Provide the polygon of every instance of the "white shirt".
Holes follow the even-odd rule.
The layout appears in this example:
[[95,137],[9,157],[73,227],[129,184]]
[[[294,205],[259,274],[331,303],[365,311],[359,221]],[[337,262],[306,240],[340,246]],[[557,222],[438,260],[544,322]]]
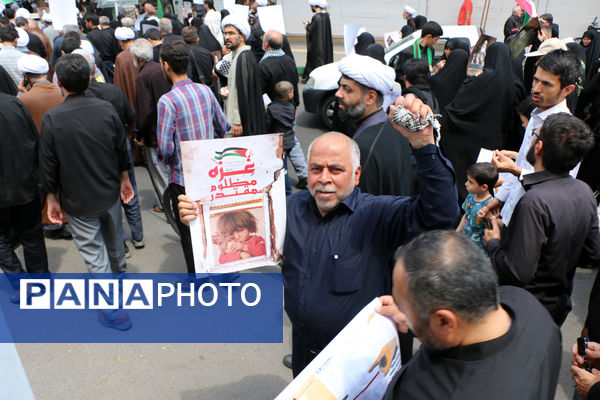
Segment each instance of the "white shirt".
[[[503,173],[499,176],[505,179],[504,183],[500,187],[496,195],[497,199],[505,203],[501,210],[501,214],[503,222],[508,225],[515,207],[518,202],[525,192],[521,182],[522,177],[530,173],[534,172],[534,168],[526,159],[527,154],[531,146],[533,139],[532,131],[541,127],[547,117],[553,114],[563,112],[571,114],[568,108],[565,99],[563,101],[544,111],[536,107],[533,111],[525,132],[522,143],[520,147],[516,163],[522,170],[521,175],[517,177],[510,173]],[[570,171],[570,176],[576,177],[580,164],[580,162],[574,169]]]

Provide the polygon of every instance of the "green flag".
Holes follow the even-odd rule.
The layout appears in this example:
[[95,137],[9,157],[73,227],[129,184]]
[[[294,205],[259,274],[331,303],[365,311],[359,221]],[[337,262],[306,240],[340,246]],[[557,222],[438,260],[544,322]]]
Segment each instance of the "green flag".
[[157,14],[158,18],[163,18],[164,14],[163,3],[162,5],[162,0],[158,0],[157,3]]

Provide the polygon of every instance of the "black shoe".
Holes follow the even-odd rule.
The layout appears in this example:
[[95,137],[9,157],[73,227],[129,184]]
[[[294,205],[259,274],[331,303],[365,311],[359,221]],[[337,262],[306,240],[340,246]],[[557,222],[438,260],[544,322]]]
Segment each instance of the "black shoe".
[[62,228],[54,230],[45,230],[44,233],[44,237],[48,239],[54,240],[58,240],[62,239],[67,240],[72,240],[72,234],[69,226],[65,224]]
[[292,369],[292,354],[287,354],[289,355],[284,356],[283,361],[283,365],[290,369]]
[[307,188],[307,178],[300,178],[297,184],[293,186],[301,190],[303,190]]

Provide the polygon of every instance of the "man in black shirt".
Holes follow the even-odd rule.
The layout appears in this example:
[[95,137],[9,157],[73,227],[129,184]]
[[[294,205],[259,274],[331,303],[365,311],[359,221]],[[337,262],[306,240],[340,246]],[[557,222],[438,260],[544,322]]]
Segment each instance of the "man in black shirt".
[[86,27],[91,30],[87,34],[88,39],[100,53],[100,56],[103,62],[113,64],[117,55],[121,50],[118,42],[114,36],[114,30],[106,29],[100,30],[98,26],[99,24],[99,17],[94,14],[87,14],[85,18]]
[[522,26],[523,18],[522,16],[523,12],[522,8],[518,5],[514,5],[516,6],[512,9],[512,13],[505,23],[503,30],[505,38],[504,41],[505,43],[509,43],[515,36],[518,33]]
[[399,54],[399,59],[396,65],[396,81],[403,84],[403,79],[404,74],[403,67],[407,59],[414,58],[425,59],[430,67],[432,69],[435,57],[435,51],[433,47],[444,33],[440,25],[434,21],[428,21],[423,27],[421,31],[421,38],[416,41],[410,46],[403,50]]
[[526,192],[517,203],[506,234],[501,238],[497,220],[493,218],[493,230],[486,230],[484,240],[500,283],[523,287],[530,292],[544,305],[558,325],[562,325],[571,309],[572,282],[576,267],[582,263],[600,261],[600,239],[596,203],[591,189],[584,182],[571,178],[568,172],[575,167],[594,143],[593,134],[584,122],[566,113],[557,113],[547,117],[539,131],[533,131],[534,138],[526,158],[534,167],[535,172],[524,176],[521,182]]
[[[120,199],[127,203],[133,198],[133,191],[128,175],[129,161],[122,122],[111,103],[84,95],[90,81],[89,64],[83,56],[75,54],[61,56],[56,67],[59,84],[66,96],[65,101],[45,114],[42,120],[40,147],[40,165],[43,187],[48,196],[48,216],[52,222],[60,224],[63,211],[68,215],[74,240],[90,272],[97,273],[126,272],[126,266],[123,242]],[[60,193],[60,205],[56,195]]]
[[472,399],[502,400],[509,399],[554,399],[560,367],[562,350],[560,330],[540,304],[528,293],[522,289],[508,286],[498,287],[496,276],[488,258],[480,248],[465,235],[450,231],[433,231],[419,236],[396,252],[396,265],[393,272],[393,295],[380,298],[382,305],[379,312],[392,318],[402,333],[411,330],[424,344],[415,355],[392,379],[384,400]]

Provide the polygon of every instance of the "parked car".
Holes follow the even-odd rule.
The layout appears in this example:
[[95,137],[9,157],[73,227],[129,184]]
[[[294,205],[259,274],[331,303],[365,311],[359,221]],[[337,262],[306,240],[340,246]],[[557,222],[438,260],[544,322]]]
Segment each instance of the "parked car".
[[[303,97],[304,107],[307,112],[319,114],[323,122],[328,129],[332,129],[333,111],[336,99],[335,94],[338,88],[338,83],[341,75],[338,69],[338,63],[334,62],[320,67],[312,71],[303,92]],[[442,57],[445,44],[447,40],[454,38],[463,38],[468,40],[471,48],[474,46],[479,38],[479,31],[477,27],[473,26],[442,26],[444,34],[434,47],[436,56],[435,63]],[[418,30],[385,49],[385,60],[388,65],[395,67],[398,61],[400,52],[411,45],[421,37],[421,30]],[[395,83],[394,90],[400,92],[400,87],[399,83]]]

